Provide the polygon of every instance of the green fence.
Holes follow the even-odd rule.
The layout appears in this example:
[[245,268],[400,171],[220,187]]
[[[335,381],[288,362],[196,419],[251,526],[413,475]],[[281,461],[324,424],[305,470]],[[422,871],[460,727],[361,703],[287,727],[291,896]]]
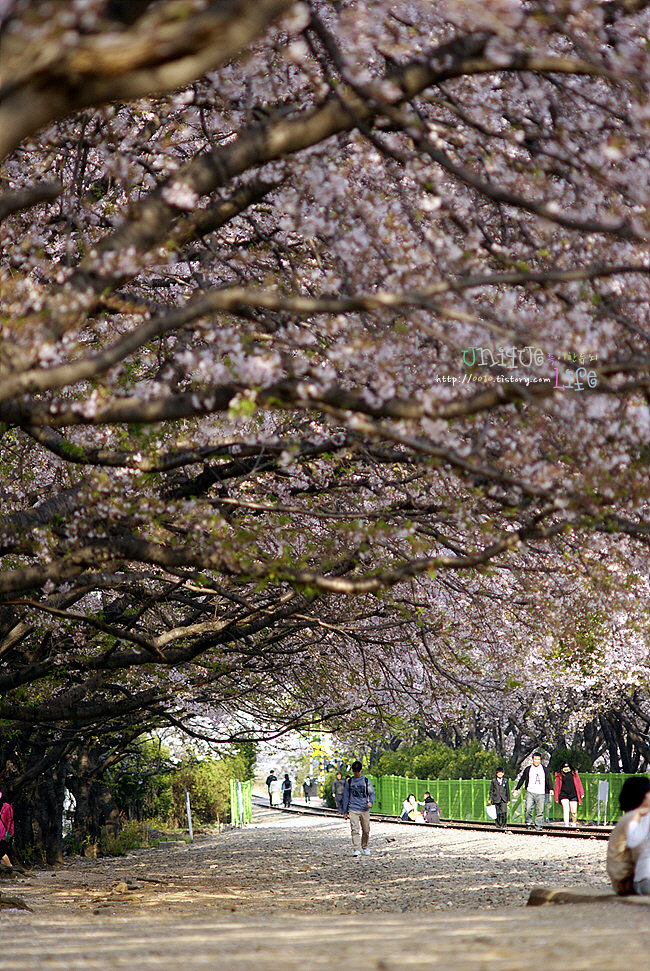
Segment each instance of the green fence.
[[[490,785],[489,779],[448,780],[444,779],[425,780],[391,776],[371,777],[377,797],[372,812],[397,815],[401,813],[403,802],[411,792],[422,802],[424,791],[429,791],[440,806],[442,818],[460,820],[487,820],[485,809]],[[578,808],[578,820],[585,822],[613,822],[621,815],[618,803],[618,796],[624,781],[630,775],[606,773],[585,773],[580,776],[585,792],[584,800]],[[512,822],[523,821],[524,803],[522,792],[511,802],[509,817]],[[554,802],[548,802],[546,809],[547,819],[562,820],[562,807]],[[610,783],[607,803],[598,803],[598,784],[601,780]],[[511,793],[514,783],[510,781]]]
[[252,821],[252,807],[251,788],[252,784],[250,780],[243,782],[237,779],[230,779],[230,817],[232,826],[242,826]]

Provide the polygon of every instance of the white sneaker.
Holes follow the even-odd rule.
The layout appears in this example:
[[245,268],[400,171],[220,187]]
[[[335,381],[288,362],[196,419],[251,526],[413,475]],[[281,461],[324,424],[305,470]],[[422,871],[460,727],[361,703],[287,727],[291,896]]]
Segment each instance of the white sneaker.
[[354,850],[354,851],[353,855],[356,857],[361,855],[361,851],[359,850]]
[[365,855],[371,855],[371,853],[370,849],[366,848],[367,849],[363,849],[362,852]]

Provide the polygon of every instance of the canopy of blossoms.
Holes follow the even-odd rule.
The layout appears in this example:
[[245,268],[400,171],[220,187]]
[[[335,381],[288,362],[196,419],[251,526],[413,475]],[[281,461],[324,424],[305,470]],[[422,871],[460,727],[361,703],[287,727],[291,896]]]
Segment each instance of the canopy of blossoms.
[[364,710],[443,722],[468,704],[522,717],[522,691],[535,690],[568,716],[563,692],[577,692],[584,717],[646,685],[650,351],[649,342],[650,4],[644,1],[310,0],[130,0],[0,0],[0,431],[1,439],[0,705],[5,755],[21,738],[23,782],[72,753],[82,737],[111,738],[154,724],[198,720],[226,738],[238,734],[233,716],[264,719],[268,733],[304,723],[316,711],[344,722]]

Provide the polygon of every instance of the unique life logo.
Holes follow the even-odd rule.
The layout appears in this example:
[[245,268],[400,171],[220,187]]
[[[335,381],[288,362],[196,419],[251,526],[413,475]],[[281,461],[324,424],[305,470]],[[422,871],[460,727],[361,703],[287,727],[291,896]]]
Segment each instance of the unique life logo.
[[[554,389],[583,391],[587,387],[593,390],[597,385],[597,372],[586,365],[598,360],[597,354],[569,352],[555,356],[551,352],[547,355],[538,347],[528,345],[522,348],[500,346],[494,351],[489,348],[474,346],[464,349],[462,353],[463,364],[467,367],[497,367],[505,370],[540,368],[548,361],[555,373]],[[567,364],[579,364],[577,368],[563,366],[560,376],[560,364],[563,360]],[[542,378],[543,383],[549,383],[553,378]]]

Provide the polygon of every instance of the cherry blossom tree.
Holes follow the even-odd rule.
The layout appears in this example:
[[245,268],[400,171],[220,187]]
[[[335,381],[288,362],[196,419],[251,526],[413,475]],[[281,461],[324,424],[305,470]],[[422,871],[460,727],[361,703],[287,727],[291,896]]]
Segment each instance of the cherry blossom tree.
[[339,0],[131,0],[4,0],[0,4],[0,213],[2,509],[0,520],[0,747],[12,763],[26,833],[37,819],[55,821],[41,842],[56,859],[61,785],[81,750],[94,779],[144,730],[171,723],[223,740],[305,724],[315,711],[344,725],[397,712],[439,726],[478,708],[528,723],[524,687],[548,713],[574,693],[584,724],[633,696],[644,718],[647,674],[648,342],[648,2]]

